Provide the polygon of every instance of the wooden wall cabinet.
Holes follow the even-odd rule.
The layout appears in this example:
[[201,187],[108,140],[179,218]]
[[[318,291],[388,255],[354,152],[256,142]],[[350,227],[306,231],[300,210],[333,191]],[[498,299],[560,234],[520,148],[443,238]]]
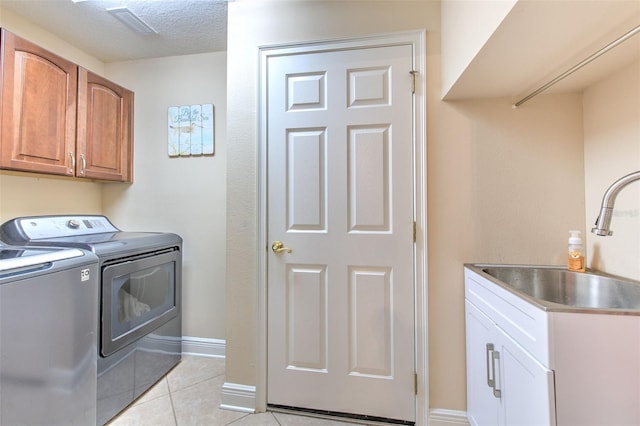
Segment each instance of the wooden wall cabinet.
[[133,92],[123,88],[83,68],[79,68],[78,89],[77,129],[76,150],[79,162],[76,166],[76,174],[83,177],[106,180],[123,181],[132,182],[132,156]]
[[1,94],[0,167],[19,170],[66,175],[73,175],[72,163],[75,152],[77,93],[77,69],[76,65],[8,32],[3,29],[1,33],[2,77]]
[[132,182],[133,93],[80,67],[75,64],[3,29],[0,36],[2,62],[0,94],[1,103],[0,146],[0,168],[113,181]]

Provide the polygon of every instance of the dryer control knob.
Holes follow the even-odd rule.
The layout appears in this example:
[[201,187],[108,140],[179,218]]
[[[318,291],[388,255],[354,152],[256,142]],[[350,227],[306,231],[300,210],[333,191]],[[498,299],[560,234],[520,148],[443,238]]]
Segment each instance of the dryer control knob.
[[67,222],[67,226],[72,229],[76,229],[80,227],[80,221],[79,221],[75,219],[71,219]]

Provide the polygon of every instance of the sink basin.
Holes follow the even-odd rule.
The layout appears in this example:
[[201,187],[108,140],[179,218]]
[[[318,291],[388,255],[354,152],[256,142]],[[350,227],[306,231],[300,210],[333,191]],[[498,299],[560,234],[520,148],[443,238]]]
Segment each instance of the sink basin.
[[640,282],[589,272],[584,273],[569,271],[563,268],[516,266],[480,266],[479,269],[509,287],[535,299],[577,308],[640,310]]

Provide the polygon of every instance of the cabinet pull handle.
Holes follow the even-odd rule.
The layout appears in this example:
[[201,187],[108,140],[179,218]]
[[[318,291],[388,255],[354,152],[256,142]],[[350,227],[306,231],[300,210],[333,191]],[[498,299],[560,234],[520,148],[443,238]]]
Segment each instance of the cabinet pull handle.
[[81,160],[81,169],[80,174],[83,175],[85,174],[86,165],[86,161],[85,154],[80,154]]
[[73,174],[75,170],[76,164],[76,162],[75,157],[73,152],[69,152],[69,154],[71,161],[71,167],[68,171],[69,174]]
[[[500,353],[497,351],[492,351],[491,355],[491,359],[492,369],[494,374],[493,393],[494,397],[498,398],[499,400],[501,397],[501,389],[499,389],[497,385],[499,381],[497,380],[496,379],[496,372],[499,371],[499,367]],[[496,368],[496,359],[498,362],[498,368]]]
[[490,357],[492,352],[494,351],[494,345],[491,343],[487,343],[486,346],[486,370],[487,384],[488,386],[493,388],[494,386],[494,375],[491,371],[492,369]]

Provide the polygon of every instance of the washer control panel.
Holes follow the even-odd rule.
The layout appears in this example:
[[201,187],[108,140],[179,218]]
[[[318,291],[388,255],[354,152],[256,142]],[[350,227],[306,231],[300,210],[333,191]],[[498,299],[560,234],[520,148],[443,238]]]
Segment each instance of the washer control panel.
[[119,229],[112,225],[105,216],[91,215],[83,216],[47,216],[22,218],[17,221],[19,227],[29,240],[65,237],[80,235],[86,235],[111,232],[119,232]]

